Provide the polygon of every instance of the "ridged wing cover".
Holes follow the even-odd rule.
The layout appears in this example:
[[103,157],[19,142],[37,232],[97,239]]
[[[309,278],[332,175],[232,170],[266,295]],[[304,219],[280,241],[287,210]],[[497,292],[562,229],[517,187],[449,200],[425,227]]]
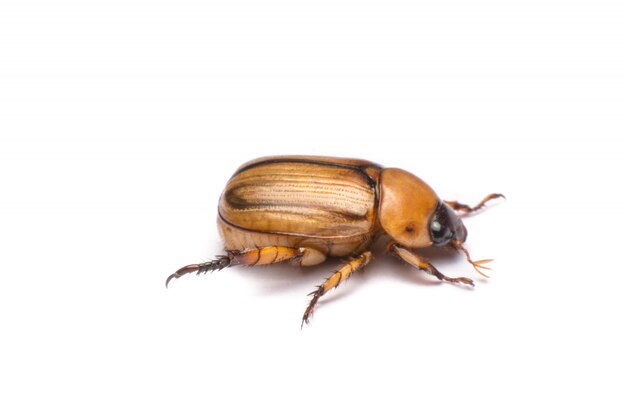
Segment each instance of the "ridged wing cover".
[[241,166],[227,184],[220,200],[219,213],[223,221],[240,228],[261,232],[316,237],[344,237],[371,234],[377,223],[377,184],[381,167],[368,161],[341,158],[285,156],[258,159]]

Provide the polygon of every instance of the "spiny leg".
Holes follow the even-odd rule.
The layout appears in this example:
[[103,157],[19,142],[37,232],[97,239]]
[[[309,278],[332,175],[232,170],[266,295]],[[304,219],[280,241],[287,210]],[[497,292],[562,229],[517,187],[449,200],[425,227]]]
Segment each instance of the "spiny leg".
[[231,265],[231,260],[229,256],[220,255],[214,260],[199,264],[193,264],[187,265],[179,269],[167,278],[165,284],[166,288],[168,287],[169,283],[172,279],[176,279],[188,273],[197,272],[197,274],[204,273],[209,272],[207,271],[221,270]]
[[434,276],[438,278],[439,280],[454,283],[462,283],[473,287],[474,283],[471,279],[464,277],[451,278],[444,275],[438,270],[425,258],[394,242],[391,242],[388,248],[390,252],[409,264]]
[[297,248],[278,246],[267,247],[243,250],[228,250],[226,255],[220,255],[214,260],[199,264],[191,264],[181,268],[167,278],[166,283],[166,288],[172,279],[176,279],[188,273],[195,272],[198,274],[218,270],[218,271],[230,266],[239,265],[253,266],[258,265],[266,265],[291,260],[296,260],[304,257],[312,250],[305,248]]
[[482,200],[475,206],[471,206],[464,204],[460,203],[457,201],[448,201],[444,200],[444,203],[448,204],[453,210],[462,212],[464,214],[468,214],[479,210],[484,207],[487,202],[493,199],[500,198],[505,198],[503,194],[493,193],[487,196]]
[[326,280],[323,284],[319,285],[316,290],[310,293],[312,297],[304,313],[302,320],[301,327],[306,323],[308,324],[309,319],[318,300],[322,296],[332,288],[336,288],[339,284],[347,279],[351,275],[358,270],[366,266],[372,260],[372,254],[370,251],[366,251],[351,260],[340,268],[328,278]]

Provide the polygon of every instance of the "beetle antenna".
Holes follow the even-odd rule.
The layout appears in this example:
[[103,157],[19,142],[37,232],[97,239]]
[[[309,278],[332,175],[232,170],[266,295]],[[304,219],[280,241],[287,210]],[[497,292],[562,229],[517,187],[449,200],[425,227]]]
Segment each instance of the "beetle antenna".
[[196,272],[197,274],[209,272],[210,271],[221,270],[227,267],[231,266],[231,258],[226,255],[220,255],[214,260],[199,264],[191,264],[183,267],[178,270],[167,278],[165,283],[166,289],[171,280],[179,278],[184,275],[189,273]]
[[454,248],[463,252],[467,260],[474,268],[479,274],[489,279],[489,276],[484,273],[481,269],[487,270],[491,270],[491,268],[484,265],[484,264],[489,263],[493,261],[493,259],[486,259],[475,261],[472,260],[466,248],[462,244],[459,240],[453,240],[453,246]]

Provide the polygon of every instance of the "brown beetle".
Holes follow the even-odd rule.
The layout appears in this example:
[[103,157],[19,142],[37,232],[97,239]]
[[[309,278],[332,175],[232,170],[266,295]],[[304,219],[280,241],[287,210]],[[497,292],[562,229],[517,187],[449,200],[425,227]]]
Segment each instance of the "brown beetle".
[[409,172],[395,168],[385,168],[365,160],[325,157],[297,156],[278,156],[257,159],[242,165],[229,180],[219,202],[218,227],[223,239],[226,254],[206,263],[187,265],[168,277],[165,286],[173,279],[192,272],[204,273],[236,265],[256,266],[288,261],[299,266],[317,265],[329,257],[352,257],[312,292],[312,298],[302,317],[302,324],[307,323],[318,299],[371,261],[373,255],[369,249],[376,239],[385,234],[390,237],[388,251],[413,266],[435,276],[438,280],[474,286],[473,281],[466,277],[451,278],[442,274],[425,258],[415,253],[414,249],[431,246],[451,248],[464,253],[467,259],[479,273],[486,276],[479,268],[488,269],[484,264],[492,260],[472,261],[467,251],[462,245],[467,235],[466,229],[456,212],[463,214],[471,213],[483,207],[487,201],[503,196],[499,194],[490,194],[474,207],[452,201],[442,201],[426,183]]

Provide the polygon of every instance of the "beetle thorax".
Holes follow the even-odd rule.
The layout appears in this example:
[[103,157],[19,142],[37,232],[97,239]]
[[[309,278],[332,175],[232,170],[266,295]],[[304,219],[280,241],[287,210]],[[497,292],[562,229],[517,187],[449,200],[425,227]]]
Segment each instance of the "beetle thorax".
[[416,176],[406,171],[395,168],[389,168],[382,171],[380,179],[380,200],[379,217],[381,226],[386,233],[397,242],[403,245],[416,248],[430,246],[432,242],[429,230],[429,222],[439,200],[432,188]]

